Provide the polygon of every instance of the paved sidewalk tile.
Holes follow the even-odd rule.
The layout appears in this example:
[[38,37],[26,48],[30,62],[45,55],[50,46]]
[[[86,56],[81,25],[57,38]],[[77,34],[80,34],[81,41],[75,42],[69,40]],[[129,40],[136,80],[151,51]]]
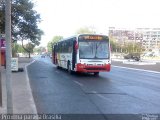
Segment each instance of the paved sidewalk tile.
[[[25,70],[22,72],[12,72],[12,88],[13,104],[13,113],[16,114],[37,114],[36,108],[34,102],[34,100],[32,94],[28,77],[27,73],[27,69],[25,69],[26,65],[30,62],[31,62],[31,59],[25,58],[20,58],[19,61],[19,68],[23,68]],[[3,68],[2,75],[2,85],[3,101],[3,105],[0,109],[0,113],[6,113],[6,94],[5,77],[5,71]]]

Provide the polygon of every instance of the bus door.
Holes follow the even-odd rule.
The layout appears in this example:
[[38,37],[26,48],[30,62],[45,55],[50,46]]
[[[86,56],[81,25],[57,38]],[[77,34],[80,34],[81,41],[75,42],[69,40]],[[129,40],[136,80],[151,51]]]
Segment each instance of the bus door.
[[56,48],[56,44],[53,48],[53,63],[56,64],[57,64],[57,57]]
[[73,46],[72,57],[72,70],[74,70],[75,66],[77,59],[76,61],[77,53],[77,42],[75,38],[73,41],[73,45],[72,48]]

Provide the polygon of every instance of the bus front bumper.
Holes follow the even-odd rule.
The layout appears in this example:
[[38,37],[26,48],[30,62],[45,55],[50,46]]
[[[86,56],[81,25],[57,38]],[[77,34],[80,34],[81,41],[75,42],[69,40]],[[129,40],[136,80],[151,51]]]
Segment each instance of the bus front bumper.
[[76,71],[79,72],[109,72],[111,68],[111,65],[109,64],[105,64],[100,66],[96,65],[89,65],[78,63],[76,66]]

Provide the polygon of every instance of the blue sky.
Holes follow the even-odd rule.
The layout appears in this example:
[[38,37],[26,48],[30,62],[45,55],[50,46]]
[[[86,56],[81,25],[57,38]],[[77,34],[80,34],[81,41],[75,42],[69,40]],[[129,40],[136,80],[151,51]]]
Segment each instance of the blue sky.
[[45,35],[43,36],[42,37],[41,46],[46,46],[47,44],[54,36],[59,35],[66,37],[74,35],[77,30],[82,27],[90,27],[94,28],[98,33],[108,34],[108,27],[128,28],[145,27],[160,27],[160,10],[159,5],[160,1],[158,0],[34,0],[35,2],[35,8],[37,12],[41,14],[42,21],[40,25],[39,23],[39,28],[40,28],[44,31]]

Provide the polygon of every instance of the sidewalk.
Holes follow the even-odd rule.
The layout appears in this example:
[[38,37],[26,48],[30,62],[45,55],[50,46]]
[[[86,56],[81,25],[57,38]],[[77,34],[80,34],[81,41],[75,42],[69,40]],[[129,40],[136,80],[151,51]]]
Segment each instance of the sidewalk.
[[[34,100],[32,94],[28,77],[27,69],[26,68],[32,60],[33,59],[25,58],[19,58],[19,63],[18,61],[19,68],[23,68],[25,70],[22,72],[12,72],[12,88],[13,106],[13,113],[16,114],[37,114],[36,108],[34,102]],[[6,69],[2,68],[2,107],[0,107],[0,114],[6,114],[6,86],[5,82],[6,78],[5,74],[5,70]]]

